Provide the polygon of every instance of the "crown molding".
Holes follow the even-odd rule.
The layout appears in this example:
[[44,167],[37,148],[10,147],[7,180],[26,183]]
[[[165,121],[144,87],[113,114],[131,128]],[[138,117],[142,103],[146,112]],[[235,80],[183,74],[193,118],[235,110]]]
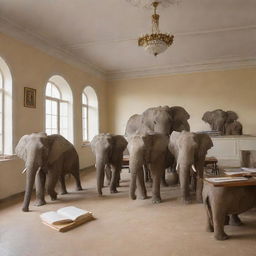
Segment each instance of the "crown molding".
[[51,56],[56,57],[60,59],[66,63],[78,67],[84,71],[97,76],[101,78],[106,79],[106,75],[104,71],[77,56],[75,56],[70,52],[55,44],[51,43],[41,35],[35,33],[30,31],[22,26],[16,24],[3,17],[0,17],[0,31],[4,34],[8,35],[28,44],[35,48],[39,49]]
[[[207,30],[198,30],[192,31],[178,32],[172,31],[172,34],[175,35],[175,38],[192,36],[196,36],[212,34],[216,34],[230,32],[234,32],[248,30],[256,30],[256,26],[255,25],[252,25],[248,26],[241,26],[231,27],[219,28]],[[139,36],[135,38],[135,37],[130,36],[130,37],[119,39],[113,39],[107,38],[99,40],[92,41],[88,41],[70,44],[63,44],[63,47],[66,47],[72,49],[80,49],[88,46],[95,45],[110,45],[132,41],[136,41],[137,42]]]
[[174,74],[194,73],[196,72],[219,71],[235,69],[246,68],[251,68],[256,67],[256,57],[254,58],[242,59],[237,58],[229,59],[228,58],[218,59],[203,62],[172,66],[165,66],[151,67],[143,69],[136,69],[123,71],[109,72],[107,74],[107,80],[111,81],[112,80],[120,80],[127,79],[144,78],[149,77],[166,76]]

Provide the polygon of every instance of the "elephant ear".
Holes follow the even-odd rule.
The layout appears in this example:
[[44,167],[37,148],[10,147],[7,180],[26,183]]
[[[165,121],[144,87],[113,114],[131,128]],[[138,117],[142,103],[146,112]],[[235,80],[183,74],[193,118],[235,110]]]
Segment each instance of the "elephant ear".
[[49,144],[49,152],[48,163],[51,164],[53,163],[61,157],[63,153],[64,153],[73,147],[73,145],[63,137],[60,135],[50,135],[48,136]]
[[173,121],[177,121],[180,120],[180,121],[184,120],[188,120],[190,117],[189,113],[182,107],[180,106],[174,106],[169,108],[169,112],[173,120]]
[[196,138],[198,143],[198,157],[201,158],[205,158],[206,155],[208,150],[212,147],[213,147],[213,143],[210,137],[208,136],[210,135],[204,134],[196,134]]
[[127,141],[123,136],[119,135],[115,135],[114,137],[113,135],[114,144],[115,148],[120,151],[123,152],[127,146],[128,142]]
[[212,123],[212,116],[213,118],[212,112],[208,111],[206,112],[205,112],[202,118],[202,120],[210,124]]
[[225,120],[229,123],[236,121],[238,118],[238,116],[236,112],[232,111],[228,111],[226,112],[227,116],[227,119]]
[[30,139],[30,135],[26,135],[22,136],[17,145],[15,149],[15,153],[17,156],[25,161],[26,161],[27,157],[26,147]]

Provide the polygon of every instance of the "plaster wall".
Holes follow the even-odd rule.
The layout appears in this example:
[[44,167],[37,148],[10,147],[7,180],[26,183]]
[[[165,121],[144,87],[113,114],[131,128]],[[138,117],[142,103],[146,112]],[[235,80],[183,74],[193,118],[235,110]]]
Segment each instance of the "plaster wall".
[[[21,136],[35,132],[44,131],[44,114],[45,116],[44,105],[45,99],[44,95],[46,83],[51,76],[56,75],[60,75],[68,82],[73,94],[73,108],[74,130],[74,144],[78,152],[80,160],[80,168],[84,168],[94,164],[94,158],[89,146],[82,146],[81,94],[85,86],[89,85],[94,88],[98,96],[99,104],[100,131],[104,132],[106,128],[106,85],[104,80],[95,75],[92,75],[83,71],[79,68],[68,64],[57,58],[50,56],[39,50],[5,35],[0,34],[0,57],[4,59],[8,66],[11,72],[13,81],[13,140],[14,148]],[[0,161],[0,199],[22,191],[24,190],[25,176],[20,174],[23,169],[24,163],[17,159],[6,161]],[[24,87],[36,88],[37,98],[37,104],[36,109],[23,107],[23,95]]]
[[134,114],[139,114],[149,107],[164,105],[173,106],[177,105],[182,106],[189,112],[191,117],[189,121],[192,131],[208,130],[209,126],[201,120],[204,112],[210,110],[221,108],[225,110],[232,110],[238,113],[239,117],[239,121],[244,125],[244,134],[256,134],[256,120],[255,116],[256,102],[256,68],[245,69],[218,71],[174,75],[158,77],[131,79],[111,81],[108,84],[108,97],[109,107],[108,111],[109,121],[109,130],[114,133],[124,134],[126,123],[130,116]]

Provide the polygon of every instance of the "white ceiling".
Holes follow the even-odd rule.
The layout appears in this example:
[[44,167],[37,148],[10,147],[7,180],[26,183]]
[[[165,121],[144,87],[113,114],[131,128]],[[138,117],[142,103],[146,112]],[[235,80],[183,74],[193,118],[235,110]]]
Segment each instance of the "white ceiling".
[[47,51],[51,54],[80,65],[100,74],[105,75],[110,79],[149,75],[217,69],[251,66],[256,66],[256,0],[180,0],[179,4],[164,9],[159,8],[160,18],[160,28],[162,32],[171,32],[174,36],[174,43],[167,51],[156,57],[149,55],[137,46],[137,37],[142,33],[150,32],[151,22],[151,10],[135,7],[123,0],[0,0],[0,31],[9,34]]

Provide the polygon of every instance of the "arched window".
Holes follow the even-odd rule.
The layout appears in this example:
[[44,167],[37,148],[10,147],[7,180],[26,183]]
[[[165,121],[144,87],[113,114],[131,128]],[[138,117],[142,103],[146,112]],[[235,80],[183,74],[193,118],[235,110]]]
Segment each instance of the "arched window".
[[59,76],[53,76],[48,82],[46,86],[46,101],[45,106],[46,106],[45,110],[46,118],[45,126],[45,130],[48,135],[53,134],[59,134],[63,136],[70,141],[73,142],[73,127],[72,104],[72,93],[70,88],[68,84],[65,79]]
[[13,153],[12,140],[13,136],[12,131],[12,79],[10,71],[5,61],[1,58],[0,59],[0,155],[4,155],[5,154],[9,155]]
[[98,101],[97,96],[93,88],[89,86],[87,86],[84,90],[82,94],[82,115],[83,135],[83,141],[86,142],[91,141],[93,137],[99,133],[99,126]]

